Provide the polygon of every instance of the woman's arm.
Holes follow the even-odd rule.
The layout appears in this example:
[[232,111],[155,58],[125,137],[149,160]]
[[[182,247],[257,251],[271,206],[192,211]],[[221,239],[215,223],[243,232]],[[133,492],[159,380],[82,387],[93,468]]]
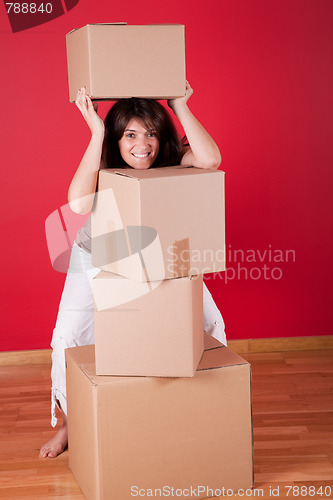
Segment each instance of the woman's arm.
[[198,168],[217,169],[221,162],[221,155],[217,145],[210,135],[190,111],[187,105],[187,101],[193,93],[193,91],[188,82],[186,82],[186,91],[184,97],[168,100],[168,104],[179,120],[183,128],[190,146],[191,147],[184,148],[184,154],[181,161],[182,165],[198,167]]
[[81,214],[86,214],[91,210],[93,203],[97,180],[101,159],[102,147],[104,136],[104,123],[97,114],[97,106],[93,105],[90,97],[86,95],[85,88],[81,88],[78,92],[76,102],[77,107],[81,112],[91,131],[91,139],[87,148],[69,186],[68,195],[69,207],[75,212]]

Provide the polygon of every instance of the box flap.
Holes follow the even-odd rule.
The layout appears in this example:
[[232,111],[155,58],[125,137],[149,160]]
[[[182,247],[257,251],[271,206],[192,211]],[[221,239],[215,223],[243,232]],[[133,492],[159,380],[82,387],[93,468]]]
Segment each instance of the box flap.
[[[75,28],[66,34],[66,36],[73,32],[83,28],[83,27],[90,26],[107,26],[111,25],[118,26],[128,26],[127,22],[123,21],[119,21],[121,22],[100,23],[89,23],[86,25],[80,28]],[[144,26],[185,26],[185,25],[177,23],[152,23],[145,25],[141,25]],[[132,25],[135,26],[139,26],[137,25]]]
[[139,170],[132,168],[109,168],[101,169],[101,171],[105,172],[111,175],[121,175],[129,178],[141,180],[142,179],[151,179],[184,175],[196,175],[211,174],[219,172],[222,176],[224,172],[220,170],[208,169],[203,169],[195,167],[176,165],[178,166],[158,167],[152,168],[144,170]]
[[[119,175],[130,178],[137,178],[132,176],[134,175],[131,175],[125,172],[123,172],[119,170],[114,170],[114,174]],[[128,170],[127,168],[126,170]]]
[[66,36],[72,33],[73,32],[83,28],[84,27],[88,26],[105,25],[119,25],[124,26],[122,25],[127,25],[127,22],[114,22],[112,23],[88,23],[88,24],[84,26],[79,28],[75,28],[71,30],[71,31],[66,34]]
[[203,355],[201,359],[198,367],[198,371],[210,369],[221,368],[225,368],[237,365],[249,365],[249,362],[248,362],[240,356],[229,349],[228,347],[221,345],[221,347],[214,348],[204,351]]
[[[101,386],[109,384],[110,380],[110,376],[96,375],[95,362],[95,345],[89,345],[66,349],[66,360],[71,360],[77,364],[85,374],[90,381],[92,385]],[[198,367],[198,371],[201,371],[220,368],[226,368],[238,365],[251,365],[248,362],[225,346],[221,345],[221,347],[218,347],[205,351],[202,356]],[[131,383],[134,377],[138,381],[143,381],[147,377],[119,376],[112,376],[113,383]]]
[[[84,346],[68,348],[65,351],[66,365],[68,361],[72,361],[76,364],[94,364],[95,360],[95,352],[94,345],[90,345],[88,346]],[[91,373],[90,369],[88,373]]]

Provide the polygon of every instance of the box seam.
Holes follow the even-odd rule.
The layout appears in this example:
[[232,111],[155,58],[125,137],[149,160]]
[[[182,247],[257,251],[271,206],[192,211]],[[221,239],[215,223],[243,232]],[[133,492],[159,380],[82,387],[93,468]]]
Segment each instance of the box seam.
[[81,364],[79,366],[81,370],[86,376],[90,381],[95,388],[98,385],[94,380],[92,376],[87,370],[84,366],[85,365]]
[[91,61],[91,42],[90,44],[91,38],[90,26],[88,23],[87,28],[87,32],[88,50],[88,62],[89,80],[89,84],[90,92],[91,96],[93,94],[92,89],[92,80]]
[[252,447],[251,445],[252,457],[252,488],[254,488],[254,478],[255,480],[254,471],[254,443],[253,424],[253,413],[252,394],[252,368],[250,363],[249,365],[249,370],[250,374],[249,378],[250,388],[250,405],[251,425],[251,439]]
[[96,499],[102,498],[101,494],[102,492],[101,490],[103,482],[102,481],[102,473],[103,473],[101,465],[101,460],[100,453],[102,448],[99,441],[99,432],[98,409],[98,388],[95,383],[92,389],[93,393],[93,402],[94,402],[93,406],[94,412],[93,410],[94,420],[94,432],[97,434],[95,442],[96,446],[96,458],[97,458],[95,466],[96,488]]

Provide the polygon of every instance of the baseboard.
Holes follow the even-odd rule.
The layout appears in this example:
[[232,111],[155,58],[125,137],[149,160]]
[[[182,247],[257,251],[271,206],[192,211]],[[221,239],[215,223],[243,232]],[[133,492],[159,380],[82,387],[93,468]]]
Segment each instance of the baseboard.
[[[228,340],[228,347],[235,352],[239,354],[246,353],[273,352],[286,351],[295,351],[320,350],[333,349],[333,336],[313,336],[309,337],[300,337],[278,338],[258,339]],[[51,349],[41,349],[39,350],[11,351],[5,352],[0,352],[0,366],[39,364],[51,364]]]
[[329,349],[333,349],[333,336],[327,336],[292,337],[257,339],[239,340],[232,340],[228,341],[228,347],[232,350],[239,354],[244,353],[274,352],[293,351],[324,350]]
[[51,364],[51,349],[39,349],[37,350],[11,351],[4,352],[0,352],[0,366],[20,365],[41,364]]

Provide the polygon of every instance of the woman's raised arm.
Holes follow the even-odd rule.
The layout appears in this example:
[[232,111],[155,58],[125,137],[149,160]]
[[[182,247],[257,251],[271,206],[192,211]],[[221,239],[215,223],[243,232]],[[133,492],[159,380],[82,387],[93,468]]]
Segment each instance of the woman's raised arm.
[[218,147],[213,139],[197,119],[196,119],[187,106],[187,102],[193,93],[193,90],[187,81],[186,84],[186,91],[184,97],[173,99],[167,101],[169,106],[177,117],[183,128],[190,146],[184,149],[184,154],[181,161],[182,165],[192,166],[200,168],[217,169],[221,162],[221,155]]
[[86,214],[91,210],[93,203],[99,169],[101,161],[102,147],[104,136],[104,123],[97,113],[97,104],[94,106],[84,87],[78,90],[76,101],[76,105],[82,114],[91,131],[91,140],[74,175],[68,190],[68,199],[70,208],[75,212],[81,214]]

